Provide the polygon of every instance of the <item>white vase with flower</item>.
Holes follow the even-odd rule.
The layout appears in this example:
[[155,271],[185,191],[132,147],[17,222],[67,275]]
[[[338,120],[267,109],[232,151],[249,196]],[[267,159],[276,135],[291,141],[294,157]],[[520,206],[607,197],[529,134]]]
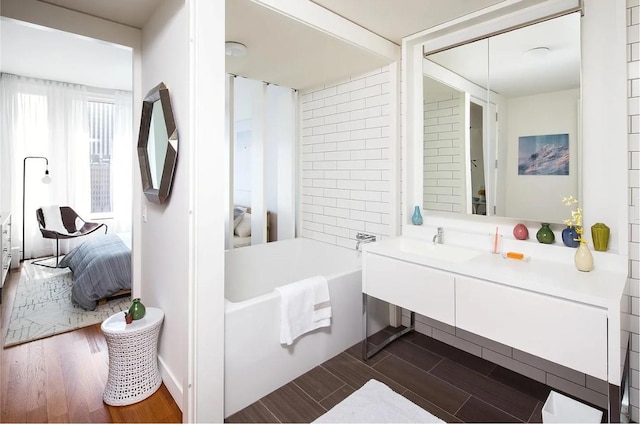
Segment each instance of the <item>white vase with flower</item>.
[[[574,258],[574,262],[576,267],[579,271],[588,272],[593,270],[594,268],[593,256],[588,246],[587,242],[582,235],[584,230],[582,226],[582,208],[578,207],[570,211],[572,215],[570,219],[564,221],[566,225],[575,227],[578,235],[577,240],[580,243],[576,251]],[[562,201],[564,204],[571,207],[578,204],[578,200],[571,196],[563,197]]]

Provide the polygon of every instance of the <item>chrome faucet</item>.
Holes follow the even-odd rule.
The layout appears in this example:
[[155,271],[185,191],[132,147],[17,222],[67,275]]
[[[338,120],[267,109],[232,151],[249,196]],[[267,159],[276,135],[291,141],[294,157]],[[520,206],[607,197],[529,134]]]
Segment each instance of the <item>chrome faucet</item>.
[[362,233],[360,232],[356,234],[356,239],[357,241],[356,246],[356,250],[360,251],[361,244],[366,243],[375,242],[376,240],[376,236],[372,234]]
[[443,227],[438,227],[437,230],[437,234],[433,236],[432,242],[434,243],[432,244],[442,244],[443,242]]

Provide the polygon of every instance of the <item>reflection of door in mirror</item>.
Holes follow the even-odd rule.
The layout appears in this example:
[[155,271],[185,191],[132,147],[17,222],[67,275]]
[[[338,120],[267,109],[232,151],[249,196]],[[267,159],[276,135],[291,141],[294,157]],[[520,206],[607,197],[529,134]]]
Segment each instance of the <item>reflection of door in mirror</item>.
[[167,152],[168,136],[161,101],[157,100],[153,105],[151,123],[149,130],[149,142],[147,147],[151,177],[152,188],[159,189],[163,171],[163,166]]
[[[445,83],[454,89],[478,100],[477,104],[485,109],[482,121],[485,194],[484,214],[551,222],[562,222],[566,214],[560,198],[567,195],[579,196],[579,133],[578,129],[580,102],[580,14],[578,12],[521,28],[446,50],[426,54],[423,63],[423,79],[432,78]],[[471,207],[450,208],[453,212],[482,214],[480,205],[478,168],[479,151],[470,139],[470,159],[464,163],[471,176],[469,187]],[[535,159],[539,161],[542,156],[548,158],[541,169],[558,168],[552,161],[568,161],[569,173],[540,172],[524,175],[518,172],[519,161]],[[543,140],[539,151],[534,152],[524,159],[520,157],[526,149],[519,144],[528,137]],[[549,140],[568,139],[564,156],[559,154],[555,159],[546,153],[562,149]],[[424,181],[424,208],[434,210],[449,210],[436,203],[427,203],[428,185]],[[429,156],[435,151],[424,149],[424,167],[434,159]],[[471,123],[470,133],[477,132]]]
[[486,202],[485,173],[485,165],[483,143],[483,109],[481,105],[471,102],[470,105],[470,129],[469,133],[470,149],[470,167],[471,181],[472,213],[476,214],[487,215]]

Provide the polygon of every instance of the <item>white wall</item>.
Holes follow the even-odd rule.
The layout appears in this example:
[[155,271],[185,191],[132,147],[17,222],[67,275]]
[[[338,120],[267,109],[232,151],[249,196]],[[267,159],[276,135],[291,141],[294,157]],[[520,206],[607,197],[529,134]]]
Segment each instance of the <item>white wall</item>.
[[374,234],[380,238],[392,235],[391,213],[394,207],[391,202],[392,196],[392,166],[390,160],[393,134],[390,127],[392,106],[391,88],[393,79],[388,66],[338,83],[332,83],[301,93],[301,143],[300,194],[301,236],[355,249],[355,234],[361,231]]
[[154,205],[142,198],[142,207],[147,209],[147,221],[141,224],[140,241],[142,269],[141,296],[147,305],[161,308],[166,313],[159,345],[159,359],[163,381],[182,410],[184,422],[221,422],[223,417],[223,389],[222,384],[224,345],[224,230],[223,189],[225,162],[224,149],[224,52],[224,4],[207,0],[164,0],[142,30],[143,88],[145,92],[162,81],[168,86],[178,132],[178,157],[171,194],[165,205]]
[[[578,176],[581,171],[578,167],[578,150],[577,141],[579,89],[556,92],[508,99],[505,117],[507,121],[507,135],[499,141],[507,143],[506,176],[506,216],[522,219],[556,223],[568,218],[569,210],[561,201],[563,197],[571,195],[578,198]],[[545,135],[549,134],[569,134],[570,163],[568,176],[546,175],[518,175],[519,136]],[[544,199],[540,198],[539,193],[544,193]]]
[[191,111],[189,92],[189,21],[184,0],[164,0],[142,29],[142,91],[146,93],[162,81],[167,85],[178,132],[178,157],[170,196],[165,205],[155,205],[142,198],[142,209],[146,209],[147,221],[141,224],[139,247],[142,275],[139,295],[146,306],[158,307],[164,311],[165,317],[159,343],[159,361],[164,382],[179,406],[183,409],[187,372],[187,349],[189,326],[188,316],[189,252],[190,247],[189,228],[189,200],[190,196],[189,159],[193,145],[189,118]]

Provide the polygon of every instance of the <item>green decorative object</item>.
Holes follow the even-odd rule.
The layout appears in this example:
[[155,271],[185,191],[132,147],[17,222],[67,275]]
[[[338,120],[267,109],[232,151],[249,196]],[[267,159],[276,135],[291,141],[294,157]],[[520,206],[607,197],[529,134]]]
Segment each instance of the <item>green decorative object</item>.
[[142,318],[145,316],[146,310],[145,306],[141,303],[139,298],[134,298],[128,312],[128,315],[132,317],[133,320],[137,320]]
[[610,228],[603,223],[595,223],[591,228],[591,232],[593,243],[594,249],[597,251],[605,251],[608,249],[608,245],[610,232]]
[[550,228],[550,223],[541,223],[541,227],[536,234],[536,237],[539,242],[545,244],[553,244],[555,241],[555,236],[553,232]]

